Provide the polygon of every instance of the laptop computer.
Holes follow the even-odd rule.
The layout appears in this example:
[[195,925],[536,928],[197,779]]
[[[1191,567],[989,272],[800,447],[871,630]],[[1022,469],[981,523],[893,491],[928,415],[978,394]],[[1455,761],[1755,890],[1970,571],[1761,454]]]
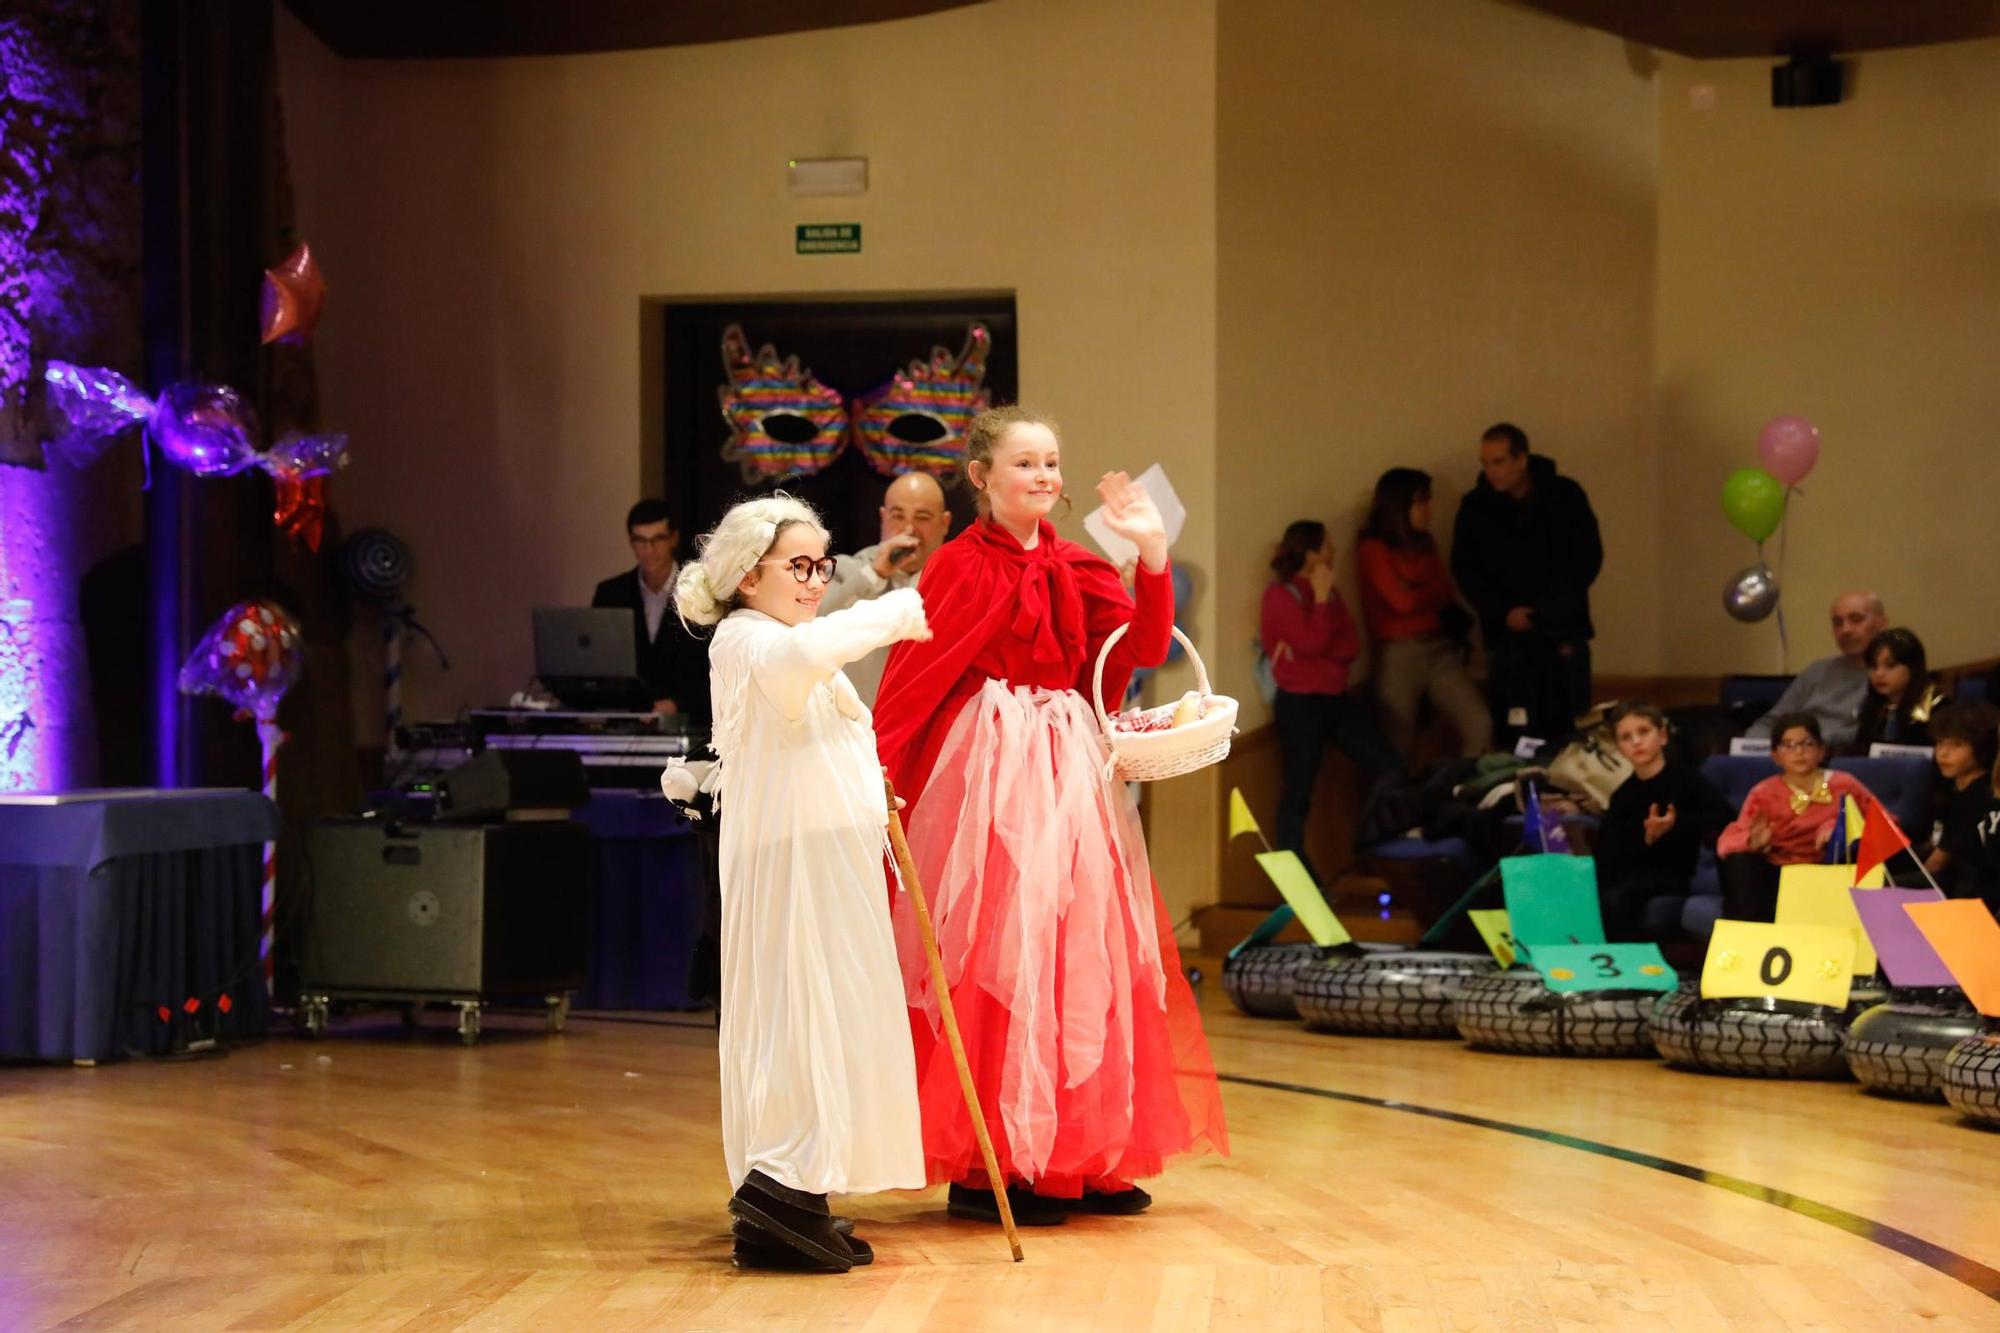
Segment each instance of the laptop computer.
[[566,706],[574,709],[645,710],[651,707],[650,694],[640,677],[632,611],[615,608],[537,608],[531,613],[536,677]]

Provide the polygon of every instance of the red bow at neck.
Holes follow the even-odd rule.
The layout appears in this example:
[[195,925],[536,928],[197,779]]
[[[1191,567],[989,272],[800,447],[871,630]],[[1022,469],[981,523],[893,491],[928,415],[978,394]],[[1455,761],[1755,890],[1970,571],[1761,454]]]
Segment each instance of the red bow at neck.
[[1051,523],[1041,522],[1037,547],[1025,549],[1014,535],[992,520],[982,520],[973,529],[974,539],[1013,572],[1016,579],[1016,611],[1011,628],[1016,636],[1031,643],[1033,657],[1038,663],[1066,664],[1065,644],[1082,643],[1083,616],[1082,599],[1071,566],[1059,553],[1059,540]]

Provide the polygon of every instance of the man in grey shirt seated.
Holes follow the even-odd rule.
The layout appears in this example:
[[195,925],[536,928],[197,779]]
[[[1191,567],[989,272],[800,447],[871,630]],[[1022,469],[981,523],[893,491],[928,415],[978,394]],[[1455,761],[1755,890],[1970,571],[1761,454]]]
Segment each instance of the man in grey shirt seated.
[[[887,489],[881,509],[881,542],[854,553],[837,555],[834,579],[827,585],[820,607],[820,615],[833,612],[898,588],[915,586],[926,560],[944,542],[952,519],[940,484],[929,474],[911,472],[898,477]],[[864,702],[873,707],[889,650],[883,647],[844,669]]]
[[1772,709],[1748,728],[1748,737],[1769,739],[1773,718],[1791,712],[1808,712],[1818,718],[1826,745],[1832,751],[1851,743],[1856,736],[1858,713],[1868,690],[1868,670],[1862,656],[1869,642],[1890,625],[1881,599],[1873,593],[1856,591],[1840,594],[1831,607],[1831,628],[1841,655],[1816,660],[1798,674]]

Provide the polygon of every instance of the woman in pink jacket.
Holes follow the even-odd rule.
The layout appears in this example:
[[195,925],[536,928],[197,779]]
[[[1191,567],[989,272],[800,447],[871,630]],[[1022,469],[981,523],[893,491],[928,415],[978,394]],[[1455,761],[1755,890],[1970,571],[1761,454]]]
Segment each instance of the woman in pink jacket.
[[1304,854],[1304,830],[1325,747],[1332,743],[1376,776],[1400,770],[1402,762],[1365,704],[1349,691],[1349,672],[1362,646],[1355,622],[1333,585],[1335,552],[1324,523],[1302,519],[1288,526],[1270,566],[1277,578],[1265,589],[1260,616],[1260,638],[1277,686],[1274,710],[1284,766],[1275,845]]

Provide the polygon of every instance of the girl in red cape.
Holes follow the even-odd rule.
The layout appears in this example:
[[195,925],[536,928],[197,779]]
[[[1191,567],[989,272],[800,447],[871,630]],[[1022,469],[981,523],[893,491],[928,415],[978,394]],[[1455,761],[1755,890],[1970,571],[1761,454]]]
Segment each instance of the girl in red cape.
[[[1050,424],[1017,406],[983,412],[968,429],[968,477],[981,496],[981,519],[931,557],[919,586],[934,639],[897,646],[886,667],[875,715],[881,756],[899,795],[909,801],[909,844],[931,906],[955,1011],[1016,1221],[1057,1224],[1071,1211],[1136,1214],[1151,1202],[1135,1181],[1161,1173],[1169,1156],[1202,1148],[1229,1151],[1214,1069],[1148,861],[1135,803],[1108,772],[1089,687],[1099,649],[1117,627],[1130,625],[1105,666],[1103,696],[1114,710],[1135,667],[1160,665],[1169,647],[1173,605],[1164,522],[1149,496],[1123,473],[1108,474],[1098,488],[1109,525],[1141,552],[1132,595],[1107,561],[1057,536],[1047,517],[1063,493],[1059,442]],[[955,1215],[997,1221],[997,1211],[939,1021],[937,1001],[904,894],[894,909],[913,1030],[928,1179],[951,1184],[949,1210]]]

